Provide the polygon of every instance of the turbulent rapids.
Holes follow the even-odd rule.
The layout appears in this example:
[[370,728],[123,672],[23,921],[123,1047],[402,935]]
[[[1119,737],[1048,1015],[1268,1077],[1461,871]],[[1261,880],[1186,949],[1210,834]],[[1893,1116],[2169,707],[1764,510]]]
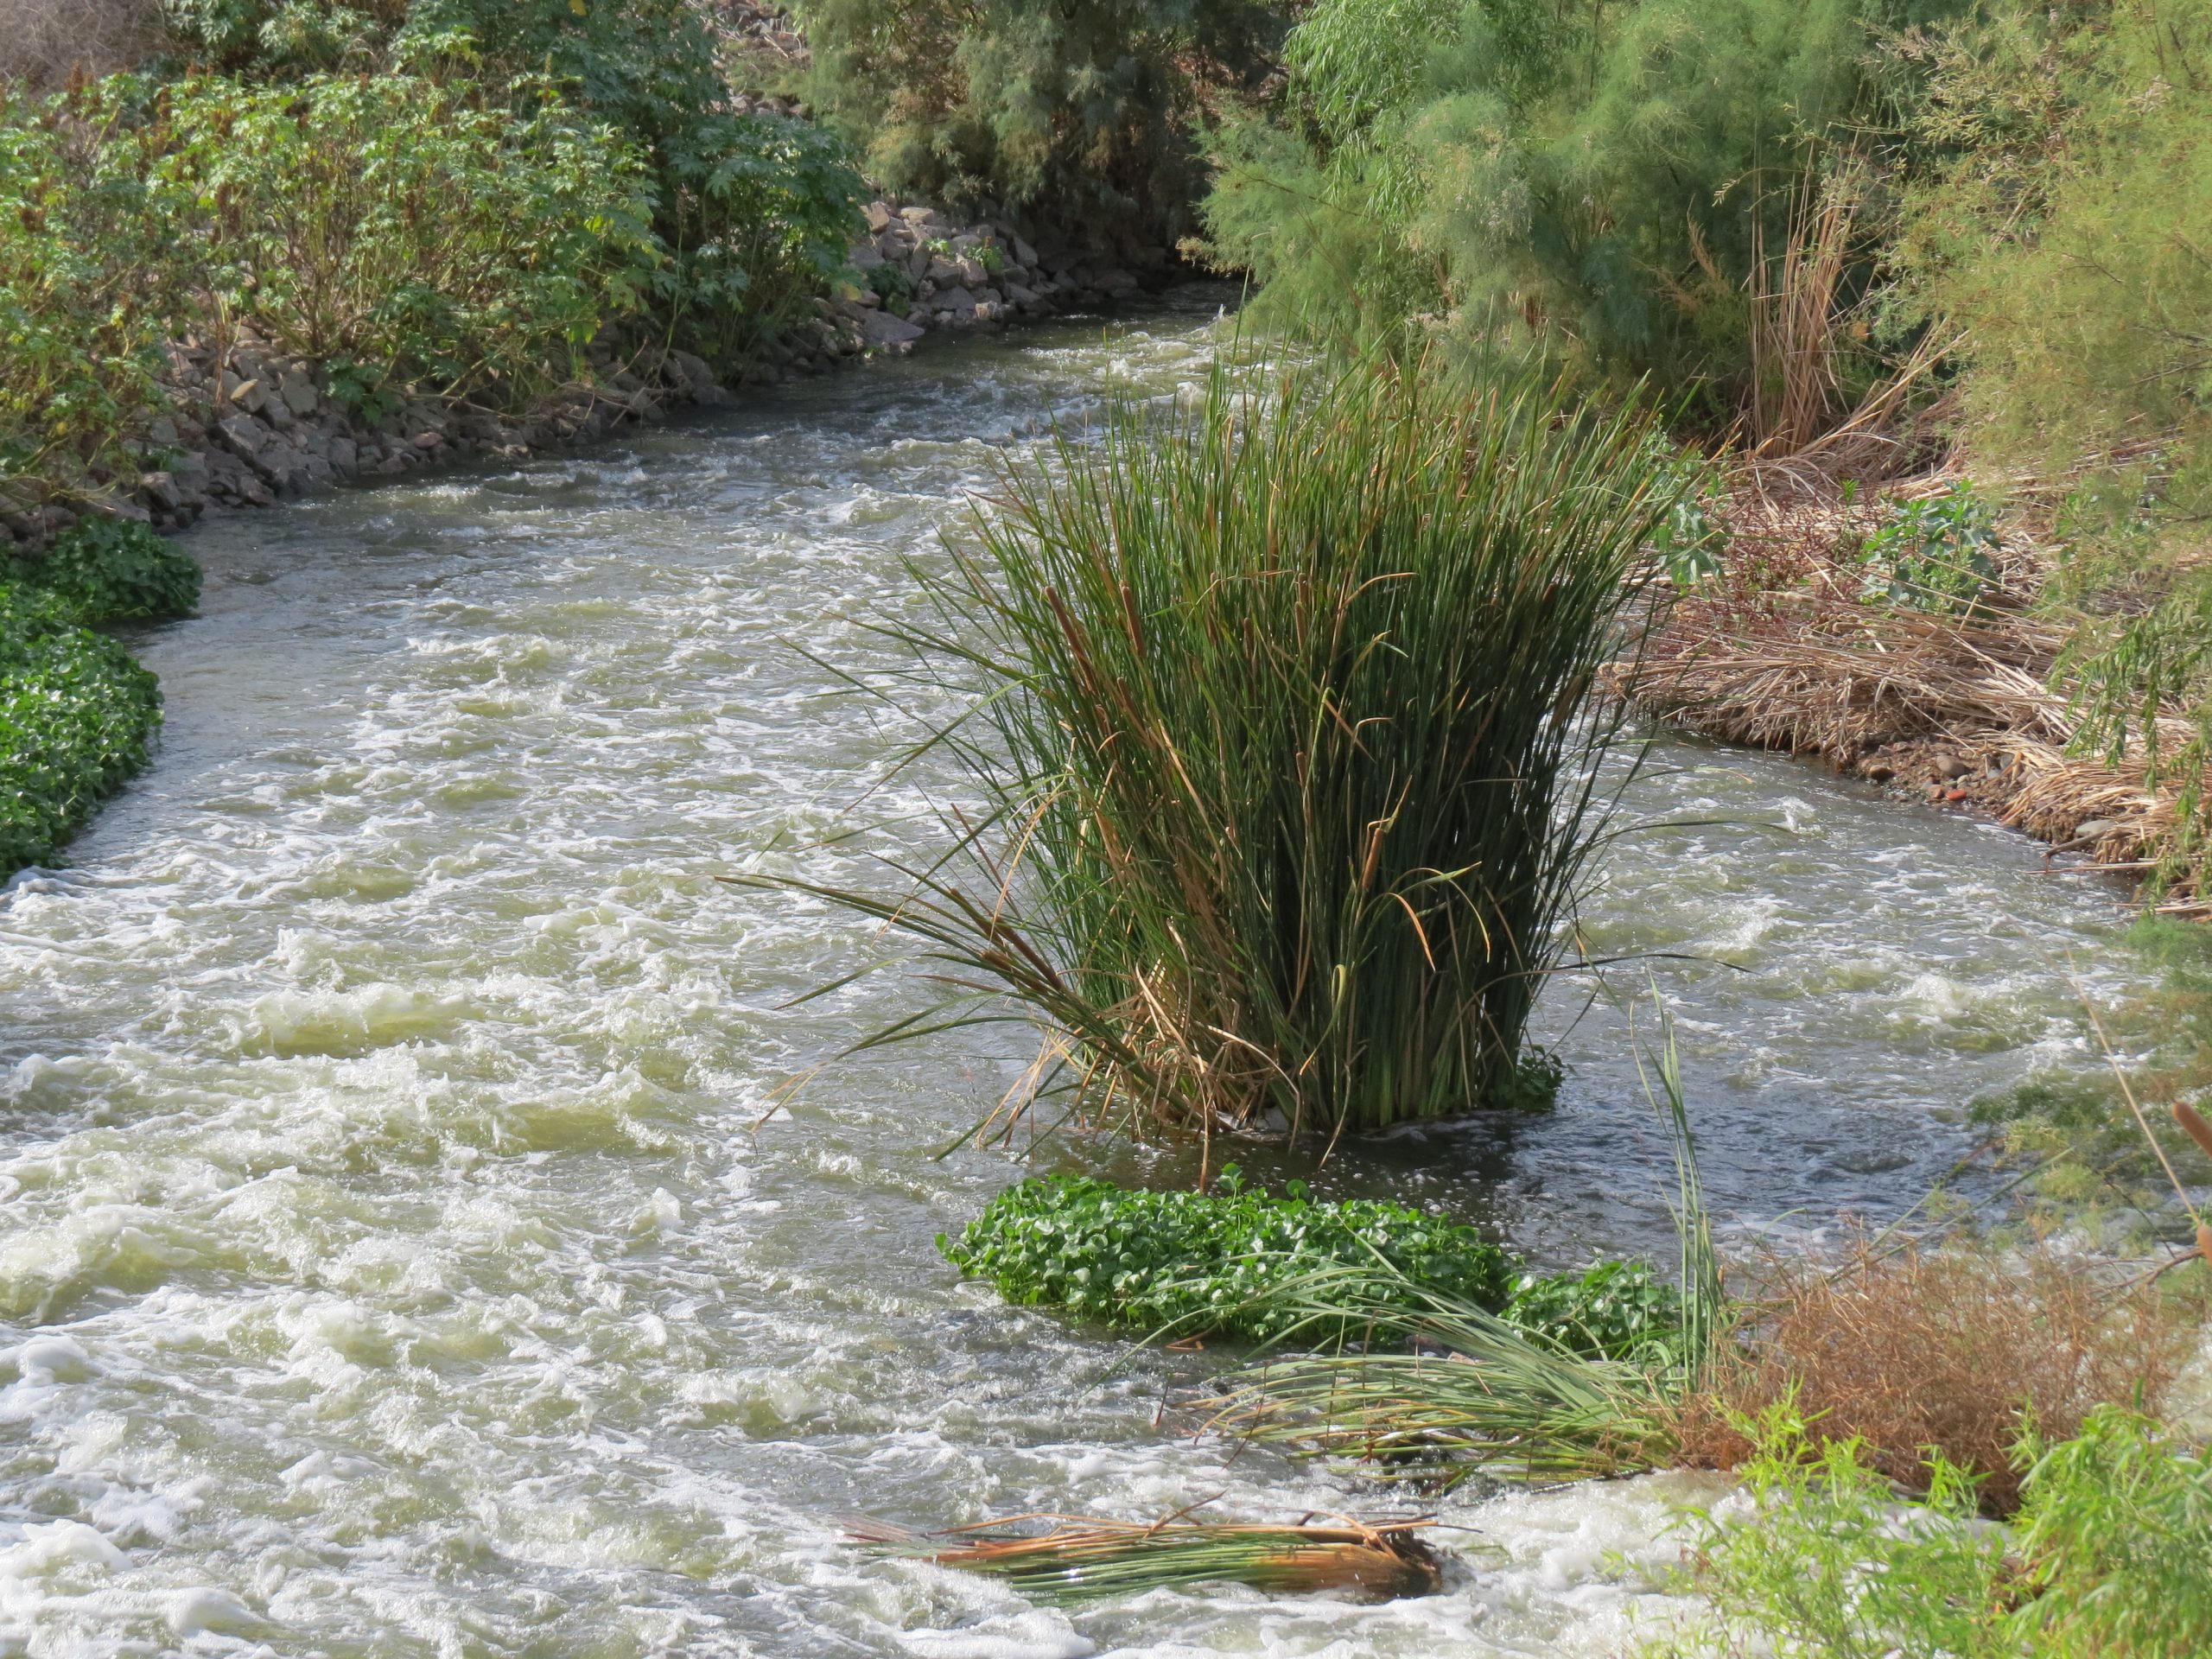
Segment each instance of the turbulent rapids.
[[[1203,1352],[1142,1356],[960,1282],[932,1247],[1018,1173],[995,1154],[933,1160],[1029,1058],[1016,1034],[830,1068],[784,1107],[777,1088],[902,1005],[892,977],[786,1009],[882,947],[851,918],[714,879],[740,869],[850,876],[853,849],[910,845],[929,778],[862,796],[905,735],[809,659],[875,661],[867,621],[911,603],[906,560],[930,560],[1003,448],[1032,445],[1116,381],[1167,391],[1204,371],[1219,294],[1198,293],[1109,330],[1093,320],[924,353],[585,455],[350,493],[200,530],[204,614],[138,642],[169,700],[162,756],[54,874],[27,874],[0,902],[0,1653],[920,1656],[1611,1654],[1656,1599],[1632,1569],[1673,1560],[1668,1512],[1693,1483],[1665,1477],[1448,1504],[1442,1592],[1383,1605],[1232,1589],[1154,1594],[1073,1615],[1028,1607],[1010,1587],[847,1548],[849,1515],[925,1527],[1033,1510],[1151,1517],[1220,1495],[1209,1513],[1270,1519],[1372,1506],[1372,1493],[1313,1466],[1174,1438],[1160,1403],[1211,1363]],[[1912,812],[1788,760],[1666,741],[1628,792],[1631,823],[1582,917],[1588,955],[1644,959],[1549,988],[1539,1022],[1568,1067],[1555,1112],[1394,1134],[1341,1156],[1316,1187],[1446,1208],[1554,1262],[1668,1247],[1667,1149],[1635,1079],[1628,1013],[1654,979],[1677,1016],[1712,1200],[1729,1224],[1802,1226],[1911,1205],[1974,1145],[1966,1106],[2036,1071],[2086,1067],[2067,961],[2125,988],[2117,893],[2041,871],[2038,850],[1996,829]],[[1079,1149],[1126,1179],[1185,1175],[1176,1155]],[[1278,1151],[1243,1154],[1255,1179],[1294,1173]]]

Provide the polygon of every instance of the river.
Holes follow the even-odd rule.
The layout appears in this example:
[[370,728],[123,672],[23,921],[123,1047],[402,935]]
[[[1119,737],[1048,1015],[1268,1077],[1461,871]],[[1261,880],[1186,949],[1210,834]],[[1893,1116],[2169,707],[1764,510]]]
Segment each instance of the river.
[[[1116,383],[1164,391],[1203,372],[1218,295],[1199,290],[1114,325],[1075,320],[772,391],[716,418],[631,435],[591,453],[350,491],[202,527],[203,615],[143,636],[168,702],[158,763],[75,845],[72,868],[18,879],[0,912],[0,1653],[605,1656],[659,1654],[1049,1659],[1076,1656],[1610,1655],[1668,1605],[1633,1570],[1673,1560],[1669,1508],[1707,1489],[1669,1477],[1452,1503],[1447,1592],[1382,1606],[1225,1589],[1046,1612],[982,1580],[861,1556],[839,1542],[849,1515],[935,1526],[1037,1508],[1150,1516],[1217,1496],[1211,1513],[1281,1517],[1376,1503],[1329,1471],[1178,1438],[1159,1408],[1207,1357],[1145,1356],[958,1283],[932,1248],[1020,1169],[995,1152],[931,1157],[998,1092],[1020,1053],[944,1042],[830,1067],[781,1111],[774,1089],[913,998],[892,977],[793,1010],[783,1005],[880,948],[849,918],[714,878],[736,869],[861,869],[810,846],[861,817],[876,847],[912,841],[926,776],[855,804],[903,736],[799,651],[862,667],[878,659],[865,621],[912,603],[903,560],[929,560],[995,464]],[[1635,1079],[1628,1024],[1656,987],[1677,1019],[1709,1187],[1730,1226],[1815,1228],[1909,1205],[1973,1143],[1966,1103],[2036,1071],[2088,1065],[2063,968],[2070,956],[2106,990],[2131,982],[2113,890],[2046,873],[2030,843],[1983,823],[1904,808],[1797,761],[1666,741],[1656,748],[1583,922],[1592,950],[1645,960],[1549,989],[1540,1021],[1570,1070],[1555,1112],[1400,1134],[1344,1153],[1319,1179],[1332,1192],[1392,1192],[1482,1220],[1551,1262],[1666,1244],[1665,1145]],[[1182,1171],[1179,1155],[1084,1147],[1065,1154],[1156,1180]]]

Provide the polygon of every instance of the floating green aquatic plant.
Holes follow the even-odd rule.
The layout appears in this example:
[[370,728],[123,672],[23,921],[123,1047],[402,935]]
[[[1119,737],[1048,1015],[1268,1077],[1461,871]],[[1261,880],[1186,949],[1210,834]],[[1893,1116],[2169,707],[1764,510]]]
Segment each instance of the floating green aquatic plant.
[[1059,1307],[1074,1316],[1170,1336],[1215,1333],[1251,1341],[1337,1342],[1354,1327],[1343,1320],[1315,1322],[1312,1308],[1276,1294],[1325,1269],[1336,1294],[1357,1296],[1361,1320],[1382,1305],[1408,1317],[1427,1307],[1430,1292],[1468,1302],[1566,1351],[1620,1356],[1672,1342],[1679,1325],[1678,1299],[1640,1263],[1607,1261],[1583,1273],[1536,1274],[1470,1227],[1388,1200],[1315,1200],[1296,1182],[1281,1197],[1244,1187],[1231,1165],[1216,1192],[1135,1190],[1077,1175],[1032,1178],[1001,1192],[957,1239],[940,1237],[939,1249],[968,1275],[989,1278],[1011,1302]]
[[136,663],[121,644],[77,624],[65,607],[49,595],[0,582],[0,880],[27,865],[48,861],[89,818],[95,808],[143,766],[161,718],[161,698],[156,677]]
[[1681,1250],[1678,1332],[1670,1342],[1643,1344],[1624,1359],[1573,1353],[1467,1299],[1367,1269],[1325,1267],[1266,1287],[1266,1316],[1294,1337],[1298,1332],[1362,1331],[1365,1340],[1332,1352],[1271,1359],[1232,1377],[1212,1404],[1217,1429],[1312,1451],[1366,1459],[1388,1477],[1447,1484],[1471,1474],[1522,1480],[1573,1479],[1668,1465],[1680,1451],[1684,1403],[1703,1386],[1725,1339],[1726,1314],[1670,1029],[1656,1059],[1653,1101],[1674,1141],[1677,1179],[1675,1214]]

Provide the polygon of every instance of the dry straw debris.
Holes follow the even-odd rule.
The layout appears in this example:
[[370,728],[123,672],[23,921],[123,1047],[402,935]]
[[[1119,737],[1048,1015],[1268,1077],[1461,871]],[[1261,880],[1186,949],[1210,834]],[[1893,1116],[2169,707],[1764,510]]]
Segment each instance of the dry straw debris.
[[[2046,556],[2031,524],[2009,525],[1997,582],[1965,614],[1944,614],[1866,603],[1859,550],[1891,503],[1935,496],[1955,481],[1949,472],[1930,472],[1877,496],[1853,499],[1816,467],[1752,461],[1738,467],[1721,512],[1731,545],[1726,571],[1681,594],[1635,660],[1613,666],[1613,687],[1668,723],[1733,742],[1820,756],[1840,769],[1956,806],[1979,806],[2003,822],[2109,870],[2151,870],[2179,827],[2172,791],[2149,785],[2140,746],[2120,765],[2069,752],[2081,722],[2051,681],[2066,636],[2029,612]],[[2212,907],[2186,880],[2163,893],[2161,908],[2173,913],[2207,913]],[[2163,747],[2177,747],[2188,735],[2178,720],[2162,735]]]
[[0,92],[11,79],[39,91],[60,86],[74,75],[93,77],[132,66],[156,48],[163,39],[163,13],[159,0],[0,0]]
[[1789,1398],[1821,1440],[1861,1440],[1864,1460],[1904,1486],[1923,1485],[1930,1449],[1979,1477],[1983,1507],[2000,1516],[2018,1507],[2021,1471],[2013,1452],[2025,1428],[2052,1440],[2072,1439],[2094,1406],[2112,1402],[2154,1407],[2196,1348],[2194,1328],[2154,1282],[2069,1255],[2050,1243],[2007,1252],[1967,1243],[1886,1249],[1859,1235],[1834,1262],[1779,1257],[1758,1264],[1746,1287],[1745,1324],[1707,1391],[1687,1401],[1680,1429],[1687,1462],[1728,1468],[1750,1452],[1738,1426]]

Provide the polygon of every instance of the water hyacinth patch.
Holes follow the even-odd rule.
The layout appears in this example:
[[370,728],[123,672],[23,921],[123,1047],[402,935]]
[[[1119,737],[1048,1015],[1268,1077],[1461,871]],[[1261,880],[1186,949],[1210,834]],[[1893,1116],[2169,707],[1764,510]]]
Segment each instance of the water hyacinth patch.
[[0,558],[0,880],[25,866],[48,862],[91,817],[99,804],[145,766],[161,718],[161,696],[156,677],[138,664],[124,645],[86,624],[188,615],[198,601],[202,573],[188,555],[143,524],[125,520],[86,519],[69,528],[40,556]]
[[161,717],[161,698],[155,676],[137,664],[121,645],[78,624],[63,605],[50,596],[0,581],[0,878],[29,864],[47,862],[85,824],[97,806],[143,766]]
[[[990,1279],[1008,1300],[1149,1333],[1213,1333],[1243,1340],[1328,1344],[1357,1333],[1378,1305],[1410,1314],[1430,1292],[1474,1304],[1563,1351],[1615,1355],[1670,1340],[1678,1325],[1677,1298],[1639,1264],[1609,1261],[1582,1274],[1538,1274],[1471,1227],[1385,1200],[1316,1201],[1295,1181],[1281,1198],[1243,1187],[1230,1166],[1217,1192],[1135,1191],[1086,1176],[1033,1177],[1001,1192],[957,1239],[940,1237],[939,1249],[967,1275]],[[1363,1311],[1358,1321],[1322,1319],[1281,1294],[1287,1287],[1324,1270],[1338,1277]]]
[[41,556],[0,562],[0,580],[14,580],[48,594],[79,621],[90,623],[184,617],[197,608],[202,578],[199,565],[180,548],[144,524],[130,519],[83,518],[58,537]]

